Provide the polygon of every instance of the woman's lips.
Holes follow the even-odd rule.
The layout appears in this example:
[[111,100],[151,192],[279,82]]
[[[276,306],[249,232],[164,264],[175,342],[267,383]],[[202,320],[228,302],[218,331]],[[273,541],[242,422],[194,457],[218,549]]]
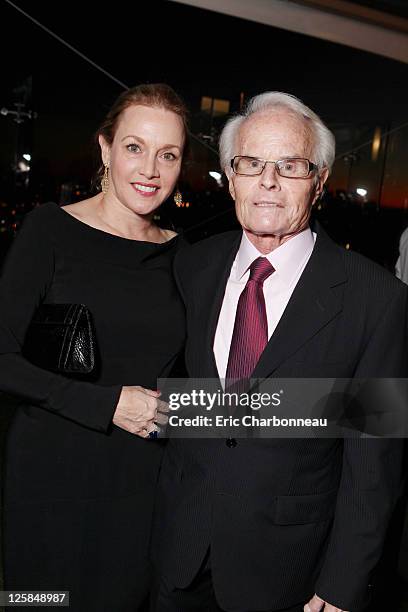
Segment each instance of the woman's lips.
[[136,192],[144,197],[150,197],[154,196],[157,192],[159,188],[159,186],[152,184],[141,183],[137,182],[138,183],[131,183],[131,184],[133,188]]

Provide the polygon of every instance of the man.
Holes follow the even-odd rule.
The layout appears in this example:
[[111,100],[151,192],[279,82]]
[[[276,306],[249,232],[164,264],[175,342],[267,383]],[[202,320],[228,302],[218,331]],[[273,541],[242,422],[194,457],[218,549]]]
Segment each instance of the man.
[[[228,121],[220,140],[221,159],[242,231],[217,235],[193,246],[176,264],[176,272],[187,309],[188,333],[186,361],[190,377],[230,379],[253,378],[396,377],[405,375],[405,339],[399,331],[406,316],[407,294],[405,286],[377,265],[334,244],[320,227],[314,234],[309,225],[311,209],[321,193],[334,159],[334,138],[316,114],[292,96],[274,91],[253,98],[243,114]],[[161,577],[157,608],[160,612],[226,611],[231,612],[323,610],[327,612],[365,608],[371,574],[380,555],[387,524],[396,496],[400,477],[401,445],[400,440],[372,439],[227,439],[211,440],[169,439],[160,482],[159,515],[155,546]]]
[[399,256],[395,268],[396,276],[405,283],[408,284],[408,228],[406,228],[401,235],[399,243]]

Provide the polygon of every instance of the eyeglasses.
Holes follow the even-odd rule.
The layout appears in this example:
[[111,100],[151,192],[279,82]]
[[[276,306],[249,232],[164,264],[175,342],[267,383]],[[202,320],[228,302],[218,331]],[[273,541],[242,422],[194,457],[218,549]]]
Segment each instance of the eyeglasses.
[[318,169],[317,165],[305,158],[286,158],[281,160],[273,161],[265,160],[249,156],[235,156],[231,161],[231,166],[235,174],[246,176],[254,176],[261,175],[267,163],[273,163],[277,172],[281,177],[288,178],[308,178],[310,174]]

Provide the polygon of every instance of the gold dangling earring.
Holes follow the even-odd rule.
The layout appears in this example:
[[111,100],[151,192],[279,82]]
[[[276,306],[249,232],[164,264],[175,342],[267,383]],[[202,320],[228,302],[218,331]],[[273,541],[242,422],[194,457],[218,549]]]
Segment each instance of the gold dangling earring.
[[103,193],[107,193],[107,192],[109,188],[109,166],[108,164],[104,164],[104,174],[101,183],[101,188]]
[[176,206],[180,207],[182,205],[183,199],[182,195],[179,189],[177,189],[174,195],[174,201],[176,205]]

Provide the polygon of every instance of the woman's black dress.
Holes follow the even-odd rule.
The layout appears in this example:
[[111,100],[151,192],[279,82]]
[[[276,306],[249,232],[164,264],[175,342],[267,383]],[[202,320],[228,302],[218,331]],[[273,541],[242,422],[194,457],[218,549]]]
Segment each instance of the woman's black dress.
[[[15,415],[8,434],[4,483],[4,555],[5,585],[8,590],[70,590],[71,611],[136,612],[148,589],[150,576],[148,551],[154,494],[162,450],[160,442],[142,439],[112,425],[111,420],[123,385],[138,385],[156,390],[158,377],[166,375],[182,345],[184,336],[184,311],[171,275],[172,261],[179,244],[177,237],[163,244],[127,240],[93,228],[79,221],[54,204],[46,204],[27,215],[20,233],[11,248],[0,283],[0,390],[23,398],[24,402]],[[93,315],[101,359],[101,370],[96,383],[73,380],[41,369],[29,363],[21,354],[25,333],[34,312],[42,301],[49,303],[84,303]]]

